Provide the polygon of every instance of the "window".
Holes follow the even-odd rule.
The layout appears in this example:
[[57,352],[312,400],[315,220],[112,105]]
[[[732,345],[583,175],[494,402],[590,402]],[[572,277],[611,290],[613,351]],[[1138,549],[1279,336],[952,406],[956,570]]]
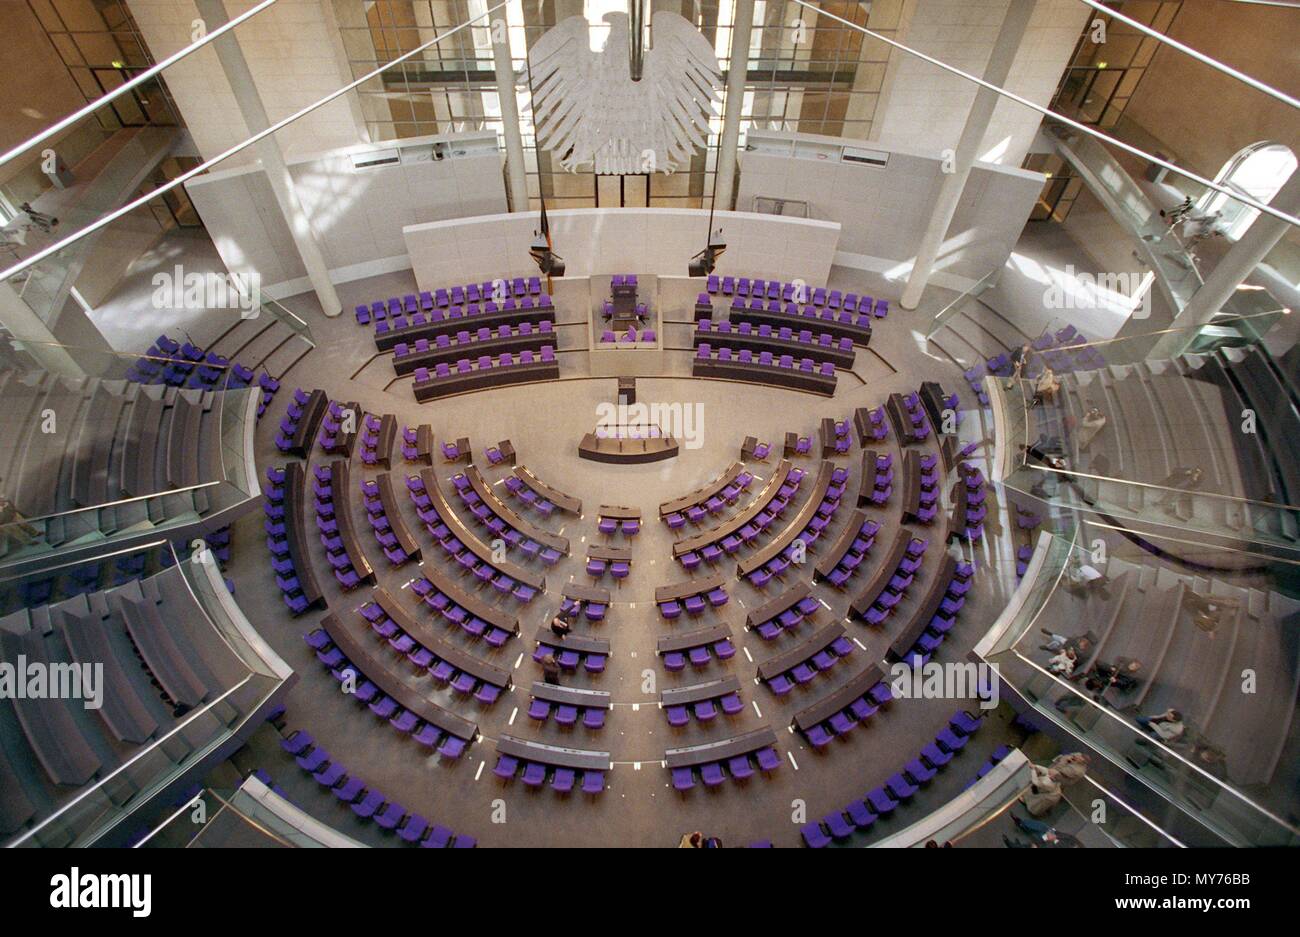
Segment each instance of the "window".
[[[1241,150],[1225,164],[1215,181],[1220,185],[1264,203],[1269,203],[1296,169],[1297,157],[1287,146],[1266,141],[1254,144]],[[1206,214],[1220,213],[1219,222],[1227,239],[1236,240],[1247,230],[1259,214],[1257,210],[1225,194],[1211,190],[1202,198],[1202,211]]]

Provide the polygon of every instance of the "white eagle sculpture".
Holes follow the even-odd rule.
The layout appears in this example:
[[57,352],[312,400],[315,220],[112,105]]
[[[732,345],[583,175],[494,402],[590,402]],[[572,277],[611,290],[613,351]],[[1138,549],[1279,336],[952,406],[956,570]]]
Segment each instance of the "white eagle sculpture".
[[611,28],[601,52],[590,51],[587,20],[582,15],[566,18],[542,36],[529,51],[534,123],[539,144],[554,153],[563,167],[571,173],[589,165],[596,174],[637,174],[656,171],[670,173],[688,164],[695,148],[705,146],[710,118],[717,117],[719,66],[710,43],[689,21],[676,14],[659,12],[653,17],[653,47],[645,51],[641,81],[632,81],[629,64],[629,15],[613,11],[602,18]]

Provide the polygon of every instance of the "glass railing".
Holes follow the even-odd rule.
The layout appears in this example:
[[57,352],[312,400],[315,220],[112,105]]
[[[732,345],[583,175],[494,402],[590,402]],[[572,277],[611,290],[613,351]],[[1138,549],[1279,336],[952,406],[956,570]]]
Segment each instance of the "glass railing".
[[[96,377],[69,378],[38,371],[9,371],[5,393],[11,406],[26,408],[19,427],[25,437],[18,441],[3,493],[14,513],[0,528],[0,568],[14,570],[32,564],[46,565],[66,552],[103,552],[119,545],[166,536],[202,518],[211,520],[236,509],[260,493],[253,453],[253,434],[261,391],[256,385],[204,395],[208,387],[223,388],[231,374],[229,365],[202,365],[212,379],[198,388],[139,385],[123,378],[149,359],[163,369],[172,361],[86,348],[46,345],[80,358],[84,371]],[[120,419],[147,396],[159,402],[171,394],[184,394],[193,406],[200,408],[197,452],[161,437],[148,457],[183,451],[197,463],[174,475],[170,464],[154,473],[156,491],[133,496],[126,492],[139,489],[124,478],[133,463],[121,423],[110,438],[91,423],[96,419]],[[10,352],[15,358],[34,343],[13,341]],[[170,478],[198,477],[198,483],[175,485]]]
[[13,846],[83,846],[92,844],[187,773],[224,756],[257,725],[256,717],[264,716],[292,677],[292,670],[256,634],[228,594],[215,563],[198,553],[185,560],[171,552],[170,566],[180,568],[163,574],[181,576],[193,601],[196,614],[214,631],[210,640],[223,642],[244,665],[244,674],[228,680],[227,685],[215,688],[206,703],[179,718],[174,726],[81,791],[6,845]]
[[[939,310],[932,319],[926,333],[926,338],[931,339],[951,322],[955,318],[964,312],[979,314],[980,305],[977,301],[982,294],[995,287],[1003,268],[995,268]],[[975,361],[959,361],[965,367],[971,367]]]
[[[1142,785],[1124,796],[1123,813],[1145,818],[1122,835],[1107,827],[1112,838],[1150,838],[1153,831],[1179,845],[1164,817],[1153,817],[1148,802],[1154,794],[1224,842],[1241,846],[1297,845],[1300,834],[1292,820],[1297,805],[1294,792],[1272,783],[1294,738],[1295,679],[1287,625],[1300,611],[1300,604],[1281,589],[1294,584],[1291,570],[1193,570],[1167,556],[1150,554],[1110,530],[1084,521],[1076,538],[1043,532],[1026,576],[1005,612],[975,648],[975,655],[997,666],[1002,680],[1058,731],[1078,739]],[[1199,675],[1194,681],[1180,678],[1187,667]],[[1254,674],[1258,684],[1242,680],[1244,670]]]
[[1300,556],[1300,472],[1296,471],[1293,440],[1300,416],[1294,379],[1260,347],[1225,347],[1208,354],[1133,363],[1111,363],[1127,357],[1126,346],[1145,337],[1051,346],[1033,355],[1020,380],[1007,379],[1008,363],[982,381],[993,411],[997,446],[996,478],[1017,491],[1055,505],[1097,513],[1117,524],[1185,530],[1227,547],[1279,557]]

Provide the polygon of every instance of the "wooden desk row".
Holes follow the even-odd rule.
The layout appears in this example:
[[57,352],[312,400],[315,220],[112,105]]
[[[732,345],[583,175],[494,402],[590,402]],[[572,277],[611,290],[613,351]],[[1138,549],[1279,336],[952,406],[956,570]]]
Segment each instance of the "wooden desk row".
[[657,587],[655,591],[655,600],[656,604],[672,601],[679,601],[693,595],[706,594],[714,589],[724,587],[724,576],[719,572],[700,579],[690,579]]
[[491,512],[502,521],[525,537],[556,550],[566,557],[569,553],[569,541],[565,537],[550,533],[517,513],[501,499],[485,480],[476,466],[468,465],[464,473],[471,486]]
[[439,486],[437,477],[431,468],[423,468],[420,473],[427,492],[438,514],[457,540],[481,561],[494,567],[500,572],[541,592],[545,592],[545,577],[506,559],[499,562],[494,560],[493,551],[464,523],[453,509]]
[[833,396],[837,382],[836,375],[821,375],[817,370],[805,371],[798,366],[788,367],[741,362],[737,360],[723,361],[711,358],[706,360],[697,357],[692,359],[692,375],[698,377],[726,379],[779,387],[785,387],[829,397]]
[[582,504],[581,500],[566,494],[541,481],[531,470],[523,466],[516,466],[513,470],[514,476],[518,478],[537,495],[551,502],[557,509],[571,514],[578,515],[582,513]]
[[424,721],[453,736],[471,742],[478,736],[478,728],[476,724],[445,709],[411,686],[398,674],[390,670],[385,662],[371,654],[369,649],[358,638],[351,627],[344,625],[332,611],[319,621],[331,641],[360,672],[358,676],[366,678],[386,695]]
[[670,437],[658,437],[635,439],[600,437],[593,433],[586,433],[580,442],[578,454],[580,458],[610,464],[638,464],[675,458],[679,452],[678,442]]
[[391,475],[386,472],[379,475],[375,479],[379,494],[379,499],[390,528],[402,551],[418,561],[422,556],[422,547],[411,531],[400,509],[400,505],[395,493]]
[[952,554],[945,554],[940,567],[935,576],[925,597],[907,624],[891,644],[886,655],[886,660],[895,661],[902,659],[926,630],[943,600],[949,585],[956,572],[957,560]]
[[836,621],[825,624],[798,644],[777,653],[760,663],[757,672],[760,679],[767,681],[790,670],[799,664],[803,663],[841,637],[846,636],[846,631],[841,621]]
[[664,761],[667,768],[691,767],[714,762],[724,762],[732,758],[750,755],[761,749],[776,746],[776,734],[769,725],[731,738],[686,747],[667,749],[664,756]]
[[829,487],[834,466],[831,462],[823,460],[819,467],[808,497],[778,535],[767,542],[763,547],[738,562],[737,575],[742,578],[747,576],[781,554],[805,528],[816,514]]
[[462,672],[469,674],[479,680],[504,689],[511,685],[511,677],[508,671],[480,659],[463,648],[448,641],[439,635],[430,623],[417,618],[405,609],[395,597],[382,587],[375,587],[370,596],[396,625],[436,656]]
[[283,504],[285,515],[285,539],[301,593],[308,603],[307,609],[325,605],[324,596],[315,572],[308,546],[307,515],[309,496],[304,463],[295,461],[285,465],[284,494]]
[[863,616],[880,595],[897,570],[899,564],[904,557],[912,535],[905,529],[900,528],[896,533],[888,553],[881,560],[871,578],[856,595],[849,606],[859,617]]
[[809,706],[797,712],[792,719],[791,725],[798,730],[805,733],[847,707],[853,702],[864,695],[884,679],[884,672],[880,664],[871,664],[841,687]]
[[674,543],[673,548],[674,558],[689,552],[697,551],[710,544],[717,543],[738,531],[763,511],[774,498],[794,467],[789,460],[783,459],[764,485],[745,508],[720,525]]
[[343,549],[353,570],[363,582],[375,582],[375,572],[364,552],[354,523],[352,506],[353,490],[350,479],[350,464],[347,460],[340,459],[330,462],[330,486],[335,519]]
[[556,309],[552,306],[454,317],[446,317],[440,320],[417,325],[408,324],[405,328],[388,330],[375,335],[375,344],[379,351],[390,351],[400,342],[411,344],[422,337],[434,341],[441,334],[453,335],[462,330],[476,331],[481,327],[487,327],[494,332],[503,324],[515,327],[525,322],[536,324],[546,320],[554,320],[557,315]]
[[445,377],[431,377],[428,381],[414,381],[413,391],[417,401],[422,402],[491,388],[559,379],[559,362],[536,361],[528,364],[517,363],[506,366],[497,365],[487,368],[477,368],[466,373],[454,372]]
[[743,462],[736,461],[712,481],[685,495],[660,504],[659,513],[661,518],[674,513],[680,513],[696,505],[702,505],[711,498],[719,495],[726,487],[734,482],[744,469]]

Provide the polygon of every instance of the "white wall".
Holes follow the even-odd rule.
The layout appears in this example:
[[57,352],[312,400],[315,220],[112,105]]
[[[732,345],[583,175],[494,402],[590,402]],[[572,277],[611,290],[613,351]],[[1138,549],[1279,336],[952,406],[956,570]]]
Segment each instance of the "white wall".
[[[685,276],[689,260],[704,247],[709,216],[707,211],[687,209],[617,209],[576,209],[548,212],[554,249],[566,261],[566,277],[622,273]],[[426,289],[496,277],[537,275],[537,269],[528,252],[539,219],[535,212],[410,225],[403,231],[419,288]],[[714,217],[714,229],[721,227],[728,246],[715,271],[720,274],[754,275],[789,280],[801,277],[811,283],[826,283],[841,229],[837,223],[785,218],[741,212],[717,212]]]
[[[885,274],[891,280],[906,279],[943,177],[942,160],[914,150],[825,137],[752,131],[748,143],[755,148],[741,154],[738,207],[749,208],[755,195],[808,201],[810,217],[837,222],[841,228],[836,263]],[[935,265],[934,283],[963,291],[995,267],[1002,267],[1019,237],[1043,183],[1042,174],[977,163]],[[845,145],[888,153],[888,165],[879,167],[842,162],[838,155]]]
[[[335,283],[409,267],[402,227],[421,222],[504,212],[506,205],[501,159],[493,132],[412,138],[399,142],[404,153],[441,143],[474,154],[435,161],[410,161],[404,156],[400,165],[354,170],[353,155],[393,149],[397,143],[356,146],[289,161],[297,193],[312,224]],[[260,274],[263,292],[274,299],[307,289],[306,273],[261,165],[200,175],[185,186],[225,264],[233,272],[255,271]]]
[[[354,79],[343,59],[332,5],[321,0],[281,0],[234,30],[271,123],[278,122]],[[163,76],[203,159],[209,159],[250,136],[214,48],[209,45],[168,68]],[[355,95],[345,95],[279,131],[276,136],[288,156],[357,143],[365,139]],[[193,42],[193,23],[200,18],[193,0],[128,0],[128,5],[156,62]],[[231,20],[255,5],[253,0],[224,0]],[[255,158],[251,149],[230,158],[229,165],[248,164]]]
[[[936,151],[955,147],[978,86],[906,53],[893,53],[871,139],[885,145],[899,145]],[[1009,0],[916,0],[898,41],[982,79]],[[1076,0],[1039,0],[1006,83],[1007,89],[1037,104],[1047,106],[1092,9]],[[1000,100],[978,151],[982,160],[1016,167],[1024,160],[1041,120],[1041,114],[1008,99]]]

